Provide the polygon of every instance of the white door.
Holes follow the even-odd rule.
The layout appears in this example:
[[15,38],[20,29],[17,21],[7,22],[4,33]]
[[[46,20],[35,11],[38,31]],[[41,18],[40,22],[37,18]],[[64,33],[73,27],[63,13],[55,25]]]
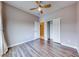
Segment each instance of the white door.
[[34,26],[34,39],[36,39],[40,38],[40,22],[35,21]]
[[58,19],[53,19],[50,23],[50,38],[52,38],[54,42],[60,43],[60,18],[56,18]]

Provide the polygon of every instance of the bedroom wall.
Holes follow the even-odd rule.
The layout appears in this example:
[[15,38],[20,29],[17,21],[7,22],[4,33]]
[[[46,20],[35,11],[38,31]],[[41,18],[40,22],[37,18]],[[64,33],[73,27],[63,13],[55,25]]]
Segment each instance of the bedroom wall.
[[[76,11],[77,15],[77,20],[76,24],[77,30],[77,36],[78,40],[77,38],[77,43],[79,43],[79,2],[77,2],[77,13]],[[79,53],[79,44],[77,44],[77,47]]]
[[40,22],[39,21],[35,21],[34,24],[34,38],[36,39],[40,38]]
[[37,21],[38,19],[39,18],[35,16],[27,13],[27,12],[22,11],[18,9],[7,4],[3,3],[3,18],[4,30],[7,41],[9,47],[15,46],[15,45],[19,44],[33,40],[34,40],[34,21]]

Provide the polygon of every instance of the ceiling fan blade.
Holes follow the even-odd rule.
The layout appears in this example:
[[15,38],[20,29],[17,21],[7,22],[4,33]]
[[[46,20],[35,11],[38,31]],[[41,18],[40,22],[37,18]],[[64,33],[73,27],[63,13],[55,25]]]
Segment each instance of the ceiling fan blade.
[[36,4],[40,5],[41,1],[35,1]]
[[38,8],[32,8],[29,10],[36,10]]
[[47,8],[51,7],[51,4],[46,4],[42,6],[40,7],[42,8]]

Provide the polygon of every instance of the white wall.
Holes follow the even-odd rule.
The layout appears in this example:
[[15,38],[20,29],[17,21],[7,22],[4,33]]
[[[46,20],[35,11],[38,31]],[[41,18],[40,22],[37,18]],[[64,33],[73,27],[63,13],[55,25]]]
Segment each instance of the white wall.
[[[77,36],[78,40],[77,38],[77,43],[79,43],[79,2],[77,2],[77,13],[76,11],[77,15],[77,20],[76,24],[77,30]],[[77,47],[79,53],[79,44],[77,44]]]
[[34,21],[37,21],[38,19],[39,18],[35,16],[22,11],[14,7],[8,5],[4,3],[3,8],[3,12],[4,26],[4,31],[6,32],[8,45],[10,47],[15,46],[15,45],[23,43],[29,41],[34,40]]
[[40,22],[36,21],[34,23],[34,38],[36,39],[40,38]]

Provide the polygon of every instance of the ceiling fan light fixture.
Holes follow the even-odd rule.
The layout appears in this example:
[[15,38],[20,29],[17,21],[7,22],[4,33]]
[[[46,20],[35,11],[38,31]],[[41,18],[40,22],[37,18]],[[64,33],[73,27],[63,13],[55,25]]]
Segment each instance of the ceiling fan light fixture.
[[43,9],[40,7],[38,7],[38,11],[41,11]]

